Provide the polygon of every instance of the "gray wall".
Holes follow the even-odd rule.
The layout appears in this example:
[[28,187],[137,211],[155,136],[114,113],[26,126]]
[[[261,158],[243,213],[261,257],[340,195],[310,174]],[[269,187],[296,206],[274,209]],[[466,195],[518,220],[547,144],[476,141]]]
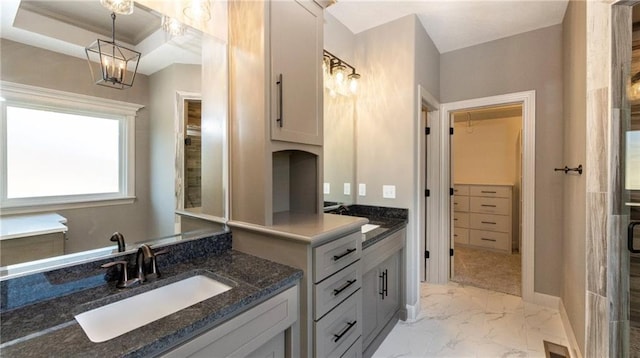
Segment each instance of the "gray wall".
[[[416,162],[416,132],[418,128],[418,112],[417,84],[421,85],[437,96],[439,92],[439,54],[428,35],[423,31],[416,16],[410,15],[366,31],[356,34],[356,65],[362,74],[362,84],[356,107],[356,151],[357,155],[356,168],[357,182],[367,184],[367,195],[355,197],[358,204],[405,208],[409,209],[410,216],[417,211],[416,199],[421,193],[415,192]],[[418,264],[418,237],[416,220],[410,217],[407,232],[407,304],[414,307],[419,301],[418,283],[420,270]],[[383,198],[382,185],[396,185],[396,199]]]
[[150,183],[150,213],[148,226],[151,237],[159,237],[173,233],[175,222],[175,180],[176,176],[175,161],[176,131],[175,125],[176,97],[176,91],[199,93],[201,85],[201,67],[197,65],[174,64],[151,75],[149,80],[150,92],[150,97],[154,99],[150,107],[150,122],[149,129],[151,153],[149,167],[150,174],[153,179]]
[[138,74],[133,87],[126,90],[116,90],[93,84],[86,59],[68,56],[7,40],[0,39],[1,67],[0,77],[6,81],[128,102],[145,105],[138,113],[136,123],[136,200],[133,204],[65,210],[56,210],[59,214],[67,218],[69,229],[64,249],[68,253],[112,245],[108,239],[114,231],[121,231],[129,243],[149,239],[146,224],[149,199],[148,182],[149,136],[147,130],[149,123],[149,94],[148,77]]
[[563,193],[564,177],[553,171],[553,167],[563,167],[563,117],[562,24],[545,28],[471,47],[442,54],[440,61],[441,68],[440,87],[441,103],[451,102],[536,89],[536,143],[535,164],[536,168],[535,221],[535,268],[534,287],[535,291],[560,297],[563,290],[562,276],[557,274],[562,271],[563,249],[562,239],[563,231]]
[[[564,145],[563,154],[566,164],[572,166],[586,163],[586,41],[586,3],[577,1],[570,1],[563,22],[564,111]],[[562,270],[563,284],[561,296],[581,351],[585,353],[585,266],[586,188],[585,176],[564,175],[564,229],[562,239],[564,260]]]

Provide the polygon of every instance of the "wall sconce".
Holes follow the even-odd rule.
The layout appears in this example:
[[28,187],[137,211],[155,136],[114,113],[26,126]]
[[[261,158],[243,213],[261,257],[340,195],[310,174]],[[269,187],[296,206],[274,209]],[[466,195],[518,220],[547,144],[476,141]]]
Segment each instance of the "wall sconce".
[[112,22],[112,41],[98,39],[85,49],[86,54],[92,77],[96,84],[108,87],[120,89],[132,87],[134,81],[141,53],[118,45],[115,40],[115,22],[116,16],[115,12],[111,14]]
[[170,16],[163,15],[161,21],[161,26],[163,30],[172,36],[183,36],[186,30],[186,26],[174,18],[168,17]]
[[134,7],[134,0],[100,0],[101,5],[108,9],[112,12],[123,15],[128,15],[133,13]]
[[335,96],[337,94],[347,96],[356,94],[358,90],[358,82],[361,76],[357,73],[355,68],[331,53],[325,50],[323,51],[323,63],[324,85],[328,89],[331,96]]
[[197,23],[200,22],[206,22],[211,19],[210,6],[210,0],[187,0],[183,12],[186,17],[192,21]]

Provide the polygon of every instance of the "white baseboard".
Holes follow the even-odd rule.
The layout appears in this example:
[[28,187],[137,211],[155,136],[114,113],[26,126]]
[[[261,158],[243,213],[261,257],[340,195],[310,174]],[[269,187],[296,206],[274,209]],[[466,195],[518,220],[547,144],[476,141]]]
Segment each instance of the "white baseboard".
[[564,329],[566,334],[569,345],[570,353],[572,358],[581,358],[583,357],[579,348],[572,326],[570,322],[564,305],[562,300],[560,298],[559,307],[559,311]]
[[537,292],[534,292],[533,298],[533,302],[531,302],[541,306],[550,308],[555,309],[559,309],[559,308],[561,301],[559,297],[541,293]]
[[420,302],[418,299],[418,302],[414,305],[412,305],[406,304],[407,316],[407,322],[413,322],[418,319],[418,314],[420,311]]

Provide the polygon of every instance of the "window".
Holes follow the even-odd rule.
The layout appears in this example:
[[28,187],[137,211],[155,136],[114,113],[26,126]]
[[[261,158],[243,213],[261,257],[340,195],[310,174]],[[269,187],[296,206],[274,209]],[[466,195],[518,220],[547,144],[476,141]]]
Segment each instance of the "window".
[[2,212],[24,212],[112,204],[120,202],[132,202],[134,197],[134,120],[138,105],[57,91],[7,83],[2,83],[2,94],[5,99],[2,106]]

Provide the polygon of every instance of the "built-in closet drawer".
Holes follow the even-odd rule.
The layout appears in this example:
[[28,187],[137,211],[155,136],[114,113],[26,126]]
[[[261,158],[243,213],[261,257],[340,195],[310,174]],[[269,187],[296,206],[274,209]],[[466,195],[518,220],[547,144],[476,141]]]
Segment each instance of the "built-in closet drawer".
[[454,227],[467,228],[469,227],[469,214],[467,213],[458,212],[454,212]]
[[360,338],[362,319],[362,291],[358,290],[344,302],[331,311],[324,317],[320,320],[314,323],[315,335],[316,339],[315,346],[315,357],[340,357],[351,347],[356,340]]
[[335,306],[348,297],[361,287],[361,264],[358,262],[349,266],[314,286],[315,309],[314,314],[314,319],[318,320]]
[[458,227],[454,228],[454,242],[457,244],[469,244],[469,229],[463,228],[456,228]]
[[314,283],[318,283],[327,277],[356,261],[361,257],[361,247],[362,235],[360,230],[351,234],[313,249],[314,273]]
[[509,234],[500,232],[477,230],[469,230],[469,241],[471,245],[479,246],[492,249],[501,250],[510,250],[511,246],[511,239]]
[[511,200],[507,198],[476,197],[470,197],[470,211],[478,213],[486,213],[504,215],[510,215],[511,209]]
[[476,229],[493,231],[504,232],[509,232],[511,224],[511,217],[509,216],[486,214],[471,213],[469,221],[470,221],[468,228]]
[[455,195],[453,201],[453,207],[454,211],[466,212],[469,211],[469,197],[467,196],[463,196]]
[[469,190],[469,195],[473,196],[496,197],[509,198],[511,197],[511,186],[501,186],[479,185],[472,185]]
[[467,185],[461,185],[457,184],[455,185],[454,186],[454,195],[461,195],[468,196],[470,191],[470,187]]

